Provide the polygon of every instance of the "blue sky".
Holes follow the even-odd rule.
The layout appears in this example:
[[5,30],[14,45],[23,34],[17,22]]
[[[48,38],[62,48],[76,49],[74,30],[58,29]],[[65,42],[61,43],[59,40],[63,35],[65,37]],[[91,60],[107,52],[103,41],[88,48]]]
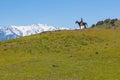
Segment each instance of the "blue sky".
[[83,18],[85,22],[87,22],[89,26],[90,26],[100,20],[103,20],[107,18],[120,18],[120,0],[0,0],[0,24],[1,26],[12,25],[27,25],[36,24],[38,23],[51,25],[60,27],[62,26],[64,27],[75,28],[79,26],[75,24],[75,22],[76,20],[80,20],[81,16]]

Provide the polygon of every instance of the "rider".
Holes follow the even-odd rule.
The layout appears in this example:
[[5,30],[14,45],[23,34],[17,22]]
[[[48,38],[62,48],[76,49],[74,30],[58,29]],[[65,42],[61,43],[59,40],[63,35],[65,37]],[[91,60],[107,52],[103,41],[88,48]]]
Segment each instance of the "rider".
[[81,22],[83,22],[83,18],[81,18]]

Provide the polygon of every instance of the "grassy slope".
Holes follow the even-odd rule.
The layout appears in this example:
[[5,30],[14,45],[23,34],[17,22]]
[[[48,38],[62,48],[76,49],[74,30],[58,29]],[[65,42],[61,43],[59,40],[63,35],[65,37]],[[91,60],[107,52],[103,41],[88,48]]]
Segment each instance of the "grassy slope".
[[119,80],[120,78],[119,73],[120,75],[120,30],[116,30],[108,29],[110,30],[98,29],[85,29],[87,30],[83,30],[63,31],[49,32],[22,38],[16,39],[0,42],[0,80]]

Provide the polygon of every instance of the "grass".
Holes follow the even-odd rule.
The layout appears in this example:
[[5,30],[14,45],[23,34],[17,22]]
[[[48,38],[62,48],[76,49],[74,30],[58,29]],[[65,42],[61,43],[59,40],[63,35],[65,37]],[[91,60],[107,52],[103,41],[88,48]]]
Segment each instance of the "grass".
[[0,42],[0,80],[119,80],[120,78],[119,73],[120,75],[120,44],[120,30],[108,29],[86,29],[82,30],[69,30],[49,32],[44,33],[25,37],[11,40],[4,41]]

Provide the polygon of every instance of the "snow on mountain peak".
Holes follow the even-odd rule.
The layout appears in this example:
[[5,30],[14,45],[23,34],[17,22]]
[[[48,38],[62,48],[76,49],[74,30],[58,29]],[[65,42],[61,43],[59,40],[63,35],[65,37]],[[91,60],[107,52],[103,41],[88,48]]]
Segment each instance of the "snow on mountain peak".
[[37,34],[45,31],[52,31],[59,30],[63,30],[67,29],[67,30],[70,28],[61,27],[57,28],[59,27],[50,26],[46,24],[32,24],[34,25],[21,26],[17,26],[11,25],[13,26],[8,26],[4,27],[6,26],[2,27],[0,25],[0,40],[5,40],[9,39],[16,38],[23,36],[28,36],[33,34]]

